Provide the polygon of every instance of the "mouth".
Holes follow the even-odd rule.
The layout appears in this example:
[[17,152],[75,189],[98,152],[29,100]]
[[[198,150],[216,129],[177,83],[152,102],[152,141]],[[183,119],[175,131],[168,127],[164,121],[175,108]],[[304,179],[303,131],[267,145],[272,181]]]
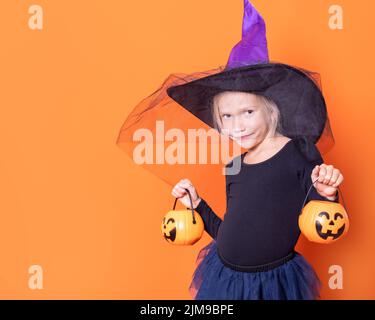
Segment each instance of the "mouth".
[[168,241],[169,240],[173,242],[174,240],[175,242],[176,236],[176,228],[173,228],[173,229],[169,231],[169,235],[168,236],[165,232],[164,234],[164,238]]
[[233,137],[235,140],[244,141],[248,139],[252,134],[246,134],[248,135],[244,135],[239,137]]
[[326,233],[322,233],[322,226],[317,220],[316,224],[316,228],[318,233],[320,237],[326,240],[328,237],[332,237],[333,239],[334,240],[340,237],[343,233],[345,229],[345,224],[340,228],[337,231],[337,233],[332,233],[332,230],[328,230]]

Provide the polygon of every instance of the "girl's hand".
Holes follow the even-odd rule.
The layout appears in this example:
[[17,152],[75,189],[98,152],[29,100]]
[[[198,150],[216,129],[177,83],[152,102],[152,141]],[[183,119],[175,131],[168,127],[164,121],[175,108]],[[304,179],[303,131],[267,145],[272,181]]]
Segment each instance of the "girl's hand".
[[201,199],[197,193],[197,192],[190,180],[186,179],[182,179],[175,185],[171,193],[174,197],[178,198],[185,207],[191,208],[191,204],[189,196],[186,190],[184,189],[189,189],[193,204],[193,209],[195,209],[198,205]]
[[344,179],[343,176],[338,169],[334,168],[333,165],[328,165],[324,164],[316,165],[312,172],[311,177],[313,183],[318,177],[318,180],[313,184],[319,194],[324,197],[328,198],[330,200],[335,200],[337,191],[337,187],[342,183]]

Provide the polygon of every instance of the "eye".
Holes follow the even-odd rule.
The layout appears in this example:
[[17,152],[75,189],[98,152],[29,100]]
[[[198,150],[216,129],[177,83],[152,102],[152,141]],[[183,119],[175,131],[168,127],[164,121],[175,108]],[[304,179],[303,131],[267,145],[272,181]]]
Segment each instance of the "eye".
[[337,220],[339,218],[343,219],[343,215],[340,213],[336,212],[334,216],[334,220]]
[[223,114],[222,117],[224,119],[228,119],[230,116],[230,114]]
[[170,222],[173,223],[176,221],[172,218],[170,218],[168,219],[166,224],[169,224]]
[[247,115],[248,114],[250,114],[254,111],[253,110],[249,110],[251,109],[245,111]]
[[328,213],[323,211],[324,212],[320,212],[318,216],[320,217],[324,217],[323,216],[327,218],[329,221],[330,218]]

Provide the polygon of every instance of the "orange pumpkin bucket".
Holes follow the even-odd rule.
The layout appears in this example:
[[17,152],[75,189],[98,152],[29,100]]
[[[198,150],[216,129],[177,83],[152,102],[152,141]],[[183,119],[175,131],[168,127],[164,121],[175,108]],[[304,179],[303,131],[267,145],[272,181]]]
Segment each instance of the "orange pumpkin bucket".
[[[346,210],[340,203],[318,200],[312,200],[305,206],[308,195],[313,185],[312,183],[308,191],[304,201],[298,223],[302,234],[310,241],[323,244],[330,244],[345,236],[349,229],[349,218]],[[344,202],[340,189],[338,188],[340,196]]]
[[202,236],[204,229],[204,225],[203,221],[201,217],[198,213],[194,212],[192,200],[191,195],[188,189],[186,189],[189,196],[191,205],[191,209],[179,210],[175,210],[177,198],[175,198],[173,209],[166,214],[162,220],[161,229],[163,237],[167,240],[168,243],[176,245],[192,245],[198,241]]

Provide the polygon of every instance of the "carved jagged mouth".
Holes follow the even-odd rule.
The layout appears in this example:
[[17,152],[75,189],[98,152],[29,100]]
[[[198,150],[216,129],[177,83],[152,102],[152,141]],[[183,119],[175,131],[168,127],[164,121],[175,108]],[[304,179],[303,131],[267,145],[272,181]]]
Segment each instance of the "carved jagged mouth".
[[164,238],[168,241],[169,240],[173,242],[175,241],[176,237],[176,228],[174,228],[170,230],[169,235],[169,236],[165,234],[167,233],[162,233],[164,234]]
[[321,230],[322,230],[322,226],[319,221],[316,221],[316,229],[318,233],[318,234],[321,238],[325,240],[329,237],[331,237],[334,239],[336,239],[340,237],[343,233],[345,229],[345,224],[340,228],[338,229],[337,233],[333,234],[331,229],[330,231],[329,229],[326,233],[322,233]]

